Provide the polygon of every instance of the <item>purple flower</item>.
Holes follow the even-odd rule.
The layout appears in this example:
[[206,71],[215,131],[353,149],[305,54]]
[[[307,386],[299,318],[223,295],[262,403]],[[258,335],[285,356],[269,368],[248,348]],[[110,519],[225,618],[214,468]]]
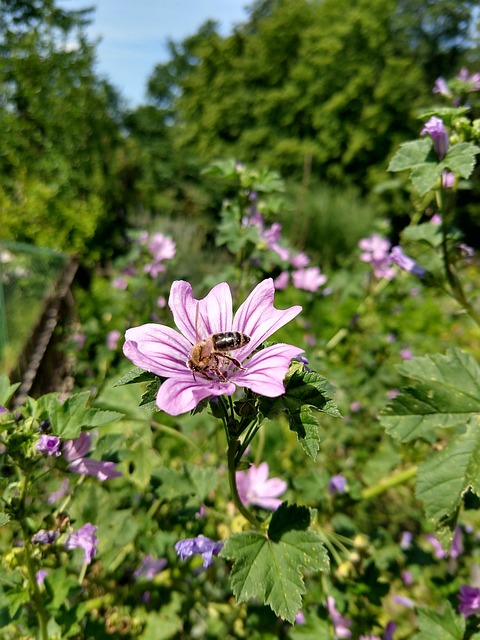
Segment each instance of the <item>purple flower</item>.
[[328,489],[331,495],[341,494],[346,492],[347,482],[346,478],[342,475],[334,475],[329,479]]
[[8,413],[8,410],[4,407],[0,405],[0,414]]
[[472,615],[478,615],[480,612],[480,589],[466,585],[463,585],[460,589],[458,596],[459,602],[458,610],[464,617],[468,617]]
[[414,260],[405,254],[400,246],[396,246],[392,248],[390,253],[390,257],[393,263],[397,264],[400,268],[420,278],[422,278],[426,275],[427,271],[416,263]]
[[302,289],[313,292],[317,291],[327,280],[327,276],[321,274],[320,267],[316,266],[295,270],[292,274],[293,285],[298,289]]
[[392,621],[391,621],[387,623],[387,624],[383,638],[383,640],[393,640],[393,635],[396,629],[396,623]]
[[414,608],[415,605],[413,601],[409,598],[405,596],[399,595],[394,595],[392,598],[393,601],[398,604],[402,606],[404,606],[408,608]]
[[69,462],[68,468],[70,472],[83,475],[95,476],[99,481],[103,481],[122,476],[121,472],[116,470],[116,464],[113,462],[96,460],[85,457],[89,450],[91,445],[91,438],[90,434],[86,432],[82,432],[78,438],[66,442],[63,447],[64,456]]
[[42,529],[33,535],[31,539],[32,543],[41,544],[51,544],[56,541],[59,536],[59,530],[48,530]]
[[391,245],[388,240],[376,234],[373,234],[369,237],[364,238],[359,241],[359,246],[363,252],[360,256],[360,260],[371,264],[375,277],[390,280],[395,276],[395,270],[391,267],[390,249]]
[[48,575],[48,571],[43,569],[41,569],[36,572],[36,581],[39,586],[43,585],[46,577]]
[[65,496],[69,489],[69,478],[64,478],[59,489],[56,491],[48,495],[47,500],[48,504],[53,504],[60,499]]
[[310,259],[308,255],[303,252],[300,252],[291,258],[290,262],[293,268],[296,269],[302,269],[306,267],[310,263]]
[[434,148],[440,161],[444,159],[449,147],[449,136],[442,119],[435,116],[432,116],[425,124],[419,135],[429,134],[432,137]]
[[402,580],[406,586],[410,586],[413,584],[414,580],[412,575],[410,571],[406,570],[405,570],[401,572],[401,576]]
[[[283,380],[292,359],[304,351],[289,344],[275,344],[252,354],[262,342],[301,312],[301,306],[294,306],[282,311],[273,307],[274,290],[273,279],[266,279],[257,286],[233,317],[231,292],[227,282],[216,285],[204,299],[197,300],[193,297],[191,285],[184,281],[177,281],[172,284],[169,300],[175,323],[181,333],[167,326],[151,323],[127,330],[123,352],[136,366],[167,378],[160,387],[156,401],[158,407],[171,415],[178,415],[191,410],[203,399],[211,396],[232,395],[237,386],[249,388],[254,392],[269,397],[277,397],[285,392]],[[235,360],[228,354],[215,354],[211,336],[227,332],[239,332],[250,339],[235,351]],[[193,350],[199,351],[207,367],[202,371],[192,371]]]
[[124,290],[127,288],[128,284],[126,278],[122,276],[118,276],[112,280],[112,287],[113,287],[119,290]]
[[97,551],[96,546],[98,543],[98,538],[94,535],[98,528],[98,527],[89,523],[87,523],[68,536],[65,542],[65,548],[69,550],[77,548],[82,548],[84,551],[84,563],[90,563]]
[[223,546],[223,542],[220,541],[216,542],[200,534],[200,535],[194,538],[185,539],[178,541],[175,545],[175,549],[180,558],[184,560],[195,554],[200,554],[203,559],[203,567],[206,568],[212,564],[214,555],[218,555]]
[[274,286],[276,290],[282,290],[286,289],[289,283],[289,272],[287,271],[283,271],[275,278],[274,282]]
[[446,557],[447,553],[446,552],[437,538],[432,534],[427,534],[426,539],[433,547],[434,556],[438,559],[442,559],[442,558]]
[[412,533],[409,531],[404,531],[402,534],[400,542],[400,548],[405,550],[410,548],[412,543],[413,537]]
[[149,581],[153,580],[154,576],[159,573],[166,567],[167,561],[165,558],[155,558],[151,555],[148,555],[142,558],[140,566],[134,571],[133,576],[135,580],[142,578],[144,578]]
[[121,332],[117,330],[112,330],[107,334],[106,343],[107,347],[111,350],[115,350],[117,347],[118,340],[119,340],[121,336]]
[[466,91],[480,91],[480,73],[475,73],[470,75],[467,68],[463,67],[460,71],[457,76],[457,80],[464,82],[469,85],[466,89]]
[[42,434],[36,444],[37,451],[40,453],[47,453],[49,456],[54,455],[58,457],[62,454],[59,450],[60,442],[61,442],[59,437]]
[[445,79],[442,77],[440,77],[436,79],[434,87],[432,92],[437,93],[444,96],[445,97],[450,97],[453,95],[452,94]]
[[349,628],[353,622],[349,619],[345,618],[340,614],[336,608],[336,604],[334,598],[331,596],[327,596],[327,608],[334,627],[334,640],[337,640],[343,638],[350,638],[352,634]]
[[442,173],[442,186],[446,189],[451,188],[454,186],[455,182],[455,175],[452,171],[443,170]]
[[267,462],[262,462],[258,467],[251,465],[247,471],[236,471],[236,482],[238,491],[240,498],[244,505],[256,505],[268,509],[274,510],[278,508],[282,501],[277,497],[287,491],[287,483],[279,478],[272,478],[268,479],[269,468]]
[[413,357],[411,350],[407,348],[402,348],[399,353],[401,358],[404,360],[411,360]]
[[299,610],[295,617],[295,623],[301,625],[305,624],[305,617],[302,611],[300,610]]

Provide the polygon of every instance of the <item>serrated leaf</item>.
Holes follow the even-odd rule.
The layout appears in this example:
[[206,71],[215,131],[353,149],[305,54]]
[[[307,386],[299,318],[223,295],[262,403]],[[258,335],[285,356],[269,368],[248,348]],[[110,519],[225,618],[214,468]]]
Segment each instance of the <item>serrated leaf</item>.
[[436,155],[433,149],[433,143],[431,137],[418,140],[402,143],[387,167],[389,171],[394,171],[411,170],[411,176],[412,183],[415,188],[421,195],[425,195],[435,184],[441,175],[442,169],[438,162]]
[[[157,394],[161,384],[161,379],[157,377],[149,383],[145,391],[142,395],[141,400],[139,406],[145,408],[153,408],[159,410],[155,402]],[[151,406],[153,402],[153,407]]]
[[284,502],[271,519],[268,536],[254,532],[234,534],[228,538],[219,555],[234,562],[230,578],[233,592],[239,603],[254,598],[271,607],[275,614],[293,623],[302,603],[302,595],[305,591],[302,570],[316,571],[328,569],[328,555],[321,541],[314,532],[303,530],[310,518],[305,517],[306,508],[289,506]]
[[84,415],[85,425],[91,428],[94,428],[110,424],[119,420],[124,417],[124,414],[116,411],[106,410],[102,410],[93,408],[87,410]]
[[86,406],[90,396],[90,392],[86,391],[71,396],[62,404],[55,395],[50,395],[47,404],[47,409],[51,424],[52,434],[60,437],[63,439],[72,439],[76,438],[80,435],[81,429],[85,424],[84,418],[87,411]]
[[442,613],[431,609],[422,609],[417,612],[418,625],[421,631],[413,636],[413,640],[461,640],[464,638],[465,626],[465,619],[460,615],[455,614],[452,607],[449,602],[445,602]]
[[470,421],[465,432],[452,439],[443,450],[434,454],[418,467],[416,497],[424,502],[426,514],[437,526],[443,524],[446,519],[451,517],[459,507],[463,495],[470,487],[476,495],[480,497],[480,416],[474,416]]
[[473,358],[468,354],[454,348],[445,354],[415,358],[397,367],[400,373],[410,379],[410,385],[402,390],[392,403],[379,418],[386,431],[404,442],[420,438],[429,438],[436,429],[454,427],[467,424],[472,415],[480,413],[480,369]]
[[262,398],[260,404],[260,411],[267,418],[271,418],[284,411],[288,418],[291,430],[296,433],[305,451],[314,459],[319,447],[318,421],[312,413],[312,409],[337,417],[341,416],[333,399],[335,388],[322,376],[314,372],[309,372],[300,363],[292,365],[285,380],[285,394],[276,398]]
[[150,372],[144,370],[138,367],[134,367],[123,376],[118,381],[113,384],[113,387],[121,386],[129,384],[134,384],[151,381],[157,377],[156,375]]
[[480,152],[480,147],[468,142],[458,142],[449,149],[444,159],[440,164],[441,170],[448,169],[458,174],[465,179],[469,178],[474,169],[476,160],[475,156]]
[[10,516],[6,513],[4,511],[0,511],[0,526],[4,526],[6,524],[10,521]]

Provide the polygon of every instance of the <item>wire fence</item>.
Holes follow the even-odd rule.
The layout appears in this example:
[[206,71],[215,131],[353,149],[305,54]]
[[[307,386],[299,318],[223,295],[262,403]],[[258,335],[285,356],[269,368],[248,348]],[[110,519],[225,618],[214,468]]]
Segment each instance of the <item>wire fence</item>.
[[71,260],[68,256],[49,249],[13,242],[0,241],[0,372],[10,373],[19,367],[21,359],[25,357],[25,351],[41,320],[49,301],[57,296],[58,282]]

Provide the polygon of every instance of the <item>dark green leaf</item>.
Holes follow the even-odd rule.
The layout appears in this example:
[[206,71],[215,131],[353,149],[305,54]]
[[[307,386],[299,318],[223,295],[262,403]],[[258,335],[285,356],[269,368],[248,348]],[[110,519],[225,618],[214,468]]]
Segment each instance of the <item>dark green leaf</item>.
[[134,384],[144,382],[148,382],[157,378],[156,374],[146,371],[138,367],[134,367],[128,372],[119,380],[113,385],[114,387],[119,386],[130,384]]
[[466,425],[472,415],[480,412],[480,369],[471,356],[457,349],[451,349],[446,354],[414,358],[398,367],[399,372],[410,380],[409,386],[404,388],[380,417],[381,422],[389,433],[405,442],[418,438],[429,438],[436,429]]
[[413,636],[413,640],[461,640],[464,638],[465,624],[465,619],[460,615],[455,614],[449,602],[445,602],[441,613],[431,609],[422,609],[417,612],[418,624],[421,631]]
[[[268,537],[258,533],[239,533],[229,537],[220,555],[234,562],[231,572],[231,582],[233,591],[238,601],[242,602],[254,598],[271,607],[275,614],[293,623],[302,603],[301,597],[305,590],[302,574],[302,570],[316,571],[327,570],[329,565],[327,553],[316,533],[305,530],[309,520],[306,508],[289,507],[284,503],[274,515],[271,522]],[[272,529],[273,537],[269,536]]]

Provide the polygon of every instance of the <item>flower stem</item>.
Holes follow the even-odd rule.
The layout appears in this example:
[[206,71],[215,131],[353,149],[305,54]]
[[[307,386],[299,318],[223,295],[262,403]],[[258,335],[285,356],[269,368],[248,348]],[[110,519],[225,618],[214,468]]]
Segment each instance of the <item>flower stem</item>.
[[415,477],[417,472],[417,467],[413,466],[383,479],[376,484],[363,490],[361,494],[363,500],[367,500],[371,499],[379,495],[393,487],[406,482]]
[[236,470],[236,466],[235,462],[238,443],[238,440],[232,438],[229,443],[228,450],[228,472],[230,488],[233,501],[235,505],[242,515],[253,525],[257,528],[261,528],[262,524],[245,506],[242,502],[238,493],[235,474]]

